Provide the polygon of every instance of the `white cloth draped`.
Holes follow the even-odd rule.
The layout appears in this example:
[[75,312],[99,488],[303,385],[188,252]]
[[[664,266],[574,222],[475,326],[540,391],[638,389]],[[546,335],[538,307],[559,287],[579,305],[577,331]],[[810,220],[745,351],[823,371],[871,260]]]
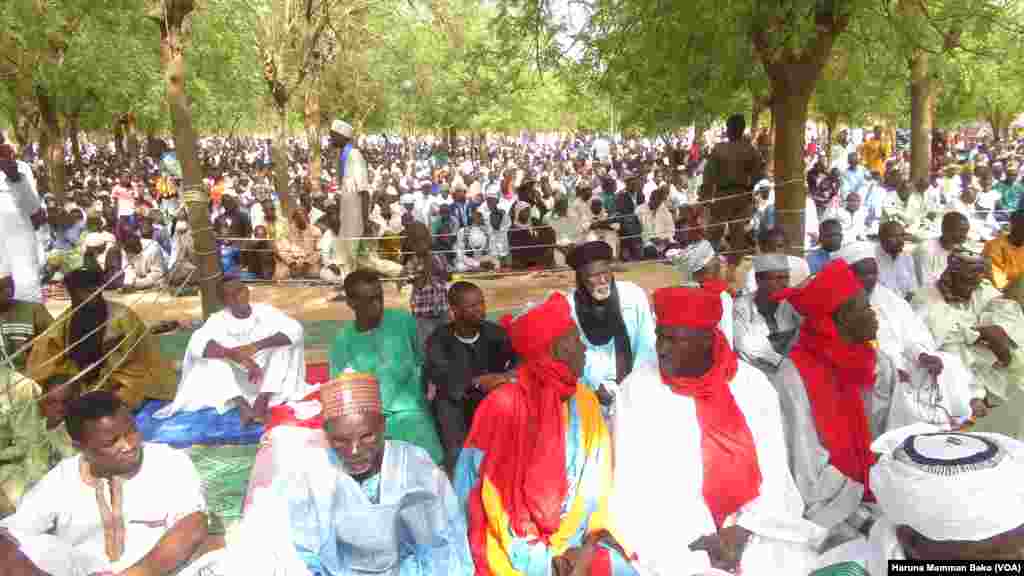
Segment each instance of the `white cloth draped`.
[[35,182],[30,166],[22,162],[18,162],[18,170],[22,176],[19,182],[11,182],[0,172],[0,229],[4,237],[3,257],[7,262],[4,267],[10,269],[15,285],[14,299],[32,302],[42,302],[40,275],[42,261],[36,234],[30,219],[31,215],[41,208],[41,202],[36,191]]
[[[635,370],[624,382],[614,412],[616,466],[611,507],[612,518],[627,549],[636,552],[642,572],[653,576],[689,575],[709,571],[710,563],[707,553],[688,551],[687,545],[702,536],[716,532],[714,521],[703,497],[703,475],[701,451],[701,431],[697,423],[694,400],[674,393],[665,385],[655,364],[648,364]],[[825,530],[800,517],[804,504],[788,468],[782,421],[777,394],[761,372],[741,361],[738,372],[730,384],[731,391],[750,428],[755,443],[762,480],[759,496],[740,509],[737,524],[753,532],[740,564],[745,575],[776,574],[807,575],[815,564],[813,548],[825,537]],[[665,452],[651,453],[656,446],[666,446]]]
[[[301,324],[272,306],[257,303],[251,305],[252,311],[247,319],[236,319],[227,308],[211,316],[202,327],[191,336],[183,362],[182,377],[174,402],[153,414],[157,418],[168,418],[179,412],[192,412],[212,407],[222,414],[233,408],[232,400],[240,396],[251,404],[260,393],[271,393],[270,407],[303,398],[309,390],[305,377],[303,330]],[[253,343],[281,332],[291,340],[291,345],[263,350],[254,355],[254,361],[263,369],[263,379],[258,385],[250,384],[247,372],[230,361],[222,359],[207,359],[202,356],[210,340],[227,347],[235,347]]]
[[[769,339],[772,332],[767,321],[758,309],[754,301],[755,294],[751,293],[736,298],[734,312],[735,348],[740,357],[758,368],[774,370],[782,362],[783,356],[775,350]],[[801,317],[788,302],[783,301],[779,303],[774,315],[778,333],[799,330]]]

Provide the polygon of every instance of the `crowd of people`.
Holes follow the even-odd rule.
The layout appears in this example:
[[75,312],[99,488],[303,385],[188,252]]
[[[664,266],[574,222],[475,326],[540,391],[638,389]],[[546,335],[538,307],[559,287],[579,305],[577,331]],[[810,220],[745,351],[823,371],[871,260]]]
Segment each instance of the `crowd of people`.
[[[13,575],[458,574],[650,575],[887,573],[887,560],[1019,560],[1024,546],[1024,391],[1024,218],[1011,146],[978,144],[964,157],[939,158],[932,181],[909,184],[902,158],[879,131],[855,148],[842,133],[827,159],[808,162],[807,238],[789,239],[775,224],[774,195],[759,148],[746,139],[743,117],[731,117],[722,142],[705,147],[664,140],[610,146],[606,139],[454,150],[355,138],[351,126],[335,121],[330,130],[328,179],[317,193],[299,183],[296,205],[283,223],[268,179],[243,172],[264,163],[263,155],[218,142],[203,157],[213,174],[211,216],[223,262],[222,309],[191,336],[179,376],[161,355],[152,333],[131,309],[103,297],[104,290],[154,287],[182,276],[166,263],[164,240],[182,256],[189,221],[170,192],[152,201],[129,180],[116,185],[134,210],[113,213],[101,193],[98,207],[57,207],[36,192],[32,169],[3,148],[0,220],[24,249],[0,259],[0,334],[6,378],[0,471],[18,471],[0,489],[0,564]],[[209,535],[202,487],[194,466],[176,450],[144,441],[131,415],[145,399],[167,400],[157,419],[209,409],[266,425],[262,445],[272,462],[251,484],[244,517],[227,543]],[[266,303],[251,302],[247,279],[320,279],[341,285],[338,297],[353,313],[329,345],[330,381],[307,385],[302,324]],[[575,288],[492,322],[481,287],[452,273],[561,266],[575,273]],[[616,276],[621,262],[647,259],[673,264],[679,281],[651,293]],[[55,321],[40,303],[40,287],[59,274],[73,307]],[[409,310],[385,308],[382,282],[395,277],[409,281]],[[76,242],[67,216],[80,212],[89,231]],[[753,262],[746,278],[727,277],[747,253]],[[156,179],[156,190],[174,191],[174,177]]]

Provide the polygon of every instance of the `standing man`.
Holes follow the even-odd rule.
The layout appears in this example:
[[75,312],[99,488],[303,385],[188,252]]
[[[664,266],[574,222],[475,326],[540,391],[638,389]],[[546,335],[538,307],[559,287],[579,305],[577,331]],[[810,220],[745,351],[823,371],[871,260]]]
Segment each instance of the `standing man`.
[[451,475],[479,403],[490,389],[511,377],[507,372],[516,359],[507,332],[502,326],[486,320],[486,308],[483,291],[475,284],[462,281],[452,284],[447,296],[453,321],[437,328],[426,343],[425,377],[428,384],[427,396],[433,405],[445,451],[445,469]]
[[15,160],[14,147],[0,143],[0,226],[4,239],[4,251],[13,275],[15,288],[14,299],[30,302],[42,302],[40,275],[42,265],[35,232],[45,222],[45,217],[30,166]]
[[763,174],[763,159],[750,142],[744,139],[745,118],[738,114],[730,117],[727,121],[726,134],[729,141],[715,145],[705,168],[704,187],[706,198],[701,199],[712,201],[711,210],[712,225],[709,231],[710,238],[717,244],[723,237],[727,225],[729,230],[728,242],[731,251],[747,249],[746,230],[743,223],[733,221],[752,217],[754,208],[753,187]]
[[367,164],[359,150],[353,144],[353,129],[351,125],[340,120],[334,120],[330,130],[331,145],[340,149],[338,169],[341,223],[338,253],[343,264],[342,276],[356,268],[356,255],[357,239],[363,235],[364,223],[368,220],[369,202],[368,192],[370,187]]

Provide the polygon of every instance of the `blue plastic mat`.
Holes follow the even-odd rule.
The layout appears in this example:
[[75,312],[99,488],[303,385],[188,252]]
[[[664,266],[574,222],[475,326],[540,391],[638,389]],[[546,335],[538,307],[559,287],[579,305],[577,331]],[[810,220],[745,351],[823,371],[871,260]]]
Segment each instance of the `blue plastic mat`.
[[183,448],[195,445],[215,446],[220,445],[239,445],[258,444],[263,432],[263,425],[258,423],[251,424],[243,429],[240,424],[237,407],[222,415],[212,408],[190,413],[179,413],[168,419],[154,419],[153,414],[169,403],[164,401],[147,401],[135,415],[136,424],[145,441],[170,445],[177,448]]

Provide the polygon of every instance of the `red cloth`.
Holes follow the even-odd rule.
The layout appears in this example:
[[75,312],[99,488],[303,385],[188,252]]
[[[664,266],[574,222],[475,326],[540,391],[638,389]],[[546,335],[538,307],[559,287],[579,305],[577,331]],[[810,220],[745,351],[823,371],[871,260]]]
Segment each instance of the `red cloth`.
[[709,290],[684,287],[667,287],[656,290],[653,295],[653,305],[658,324],[666,326],[679,326],[700,329],[710,329],[715,327],[721,319],[723,312],[720,294]]
[[481,477],[491,480],[500,495],[512,528],[519,537],[532,537],[547,544],[561,524],[561,508],[568,492],[568,481],[565,467],[566,427],[563,399],[574,394],[578,378],[565,363],[555,360],[550,353],[552,342],[574,326],[567,299],[557,292],[544,303],[508,325],[511,342],[521,359],[517,382],[505,384],[489,394],[484,404],[490,404],[505,417],[484,420],[477,418],[465,445],[477,445],[477,436],[485,446],[496,443],[486,439],[501,434],[502,448],[486,454],[480,470]]
[[693,398],[698,422],[701,430],[701,445],[703,468],[703,497],[718,527],[722,527],[725,519],[758,496],[762,479],[753,438],[745,417],[736,403],[729,386],[738,369],[737,357],[720,331],[715,327],[713,351],[714,364],[706,374],[698,378],[674,378],[661,374],[674,393]]
[[868,485],[868,471],[877,458],[870,450],[871,435],[863,400],[863,393],[875,383],[876,353],[867,343],[851,344],[839,337],[832,316],[836,309],[864,288],[844,260],[838,259],[829,263],[803,286],[780,291],[772,298],[788,300],[804,318],[799,337],[789,356],[797,368],[804,383],[820,440],[830,454],[830,463],[846,476],[865,485],[865,499],[872,499]]
[[703,289],[711,292],[717,296],[720,296],[723,292],[727,292],[732,296],[732,292],[728,283],[722,279],[716,278],[702,280],[701,286]]

